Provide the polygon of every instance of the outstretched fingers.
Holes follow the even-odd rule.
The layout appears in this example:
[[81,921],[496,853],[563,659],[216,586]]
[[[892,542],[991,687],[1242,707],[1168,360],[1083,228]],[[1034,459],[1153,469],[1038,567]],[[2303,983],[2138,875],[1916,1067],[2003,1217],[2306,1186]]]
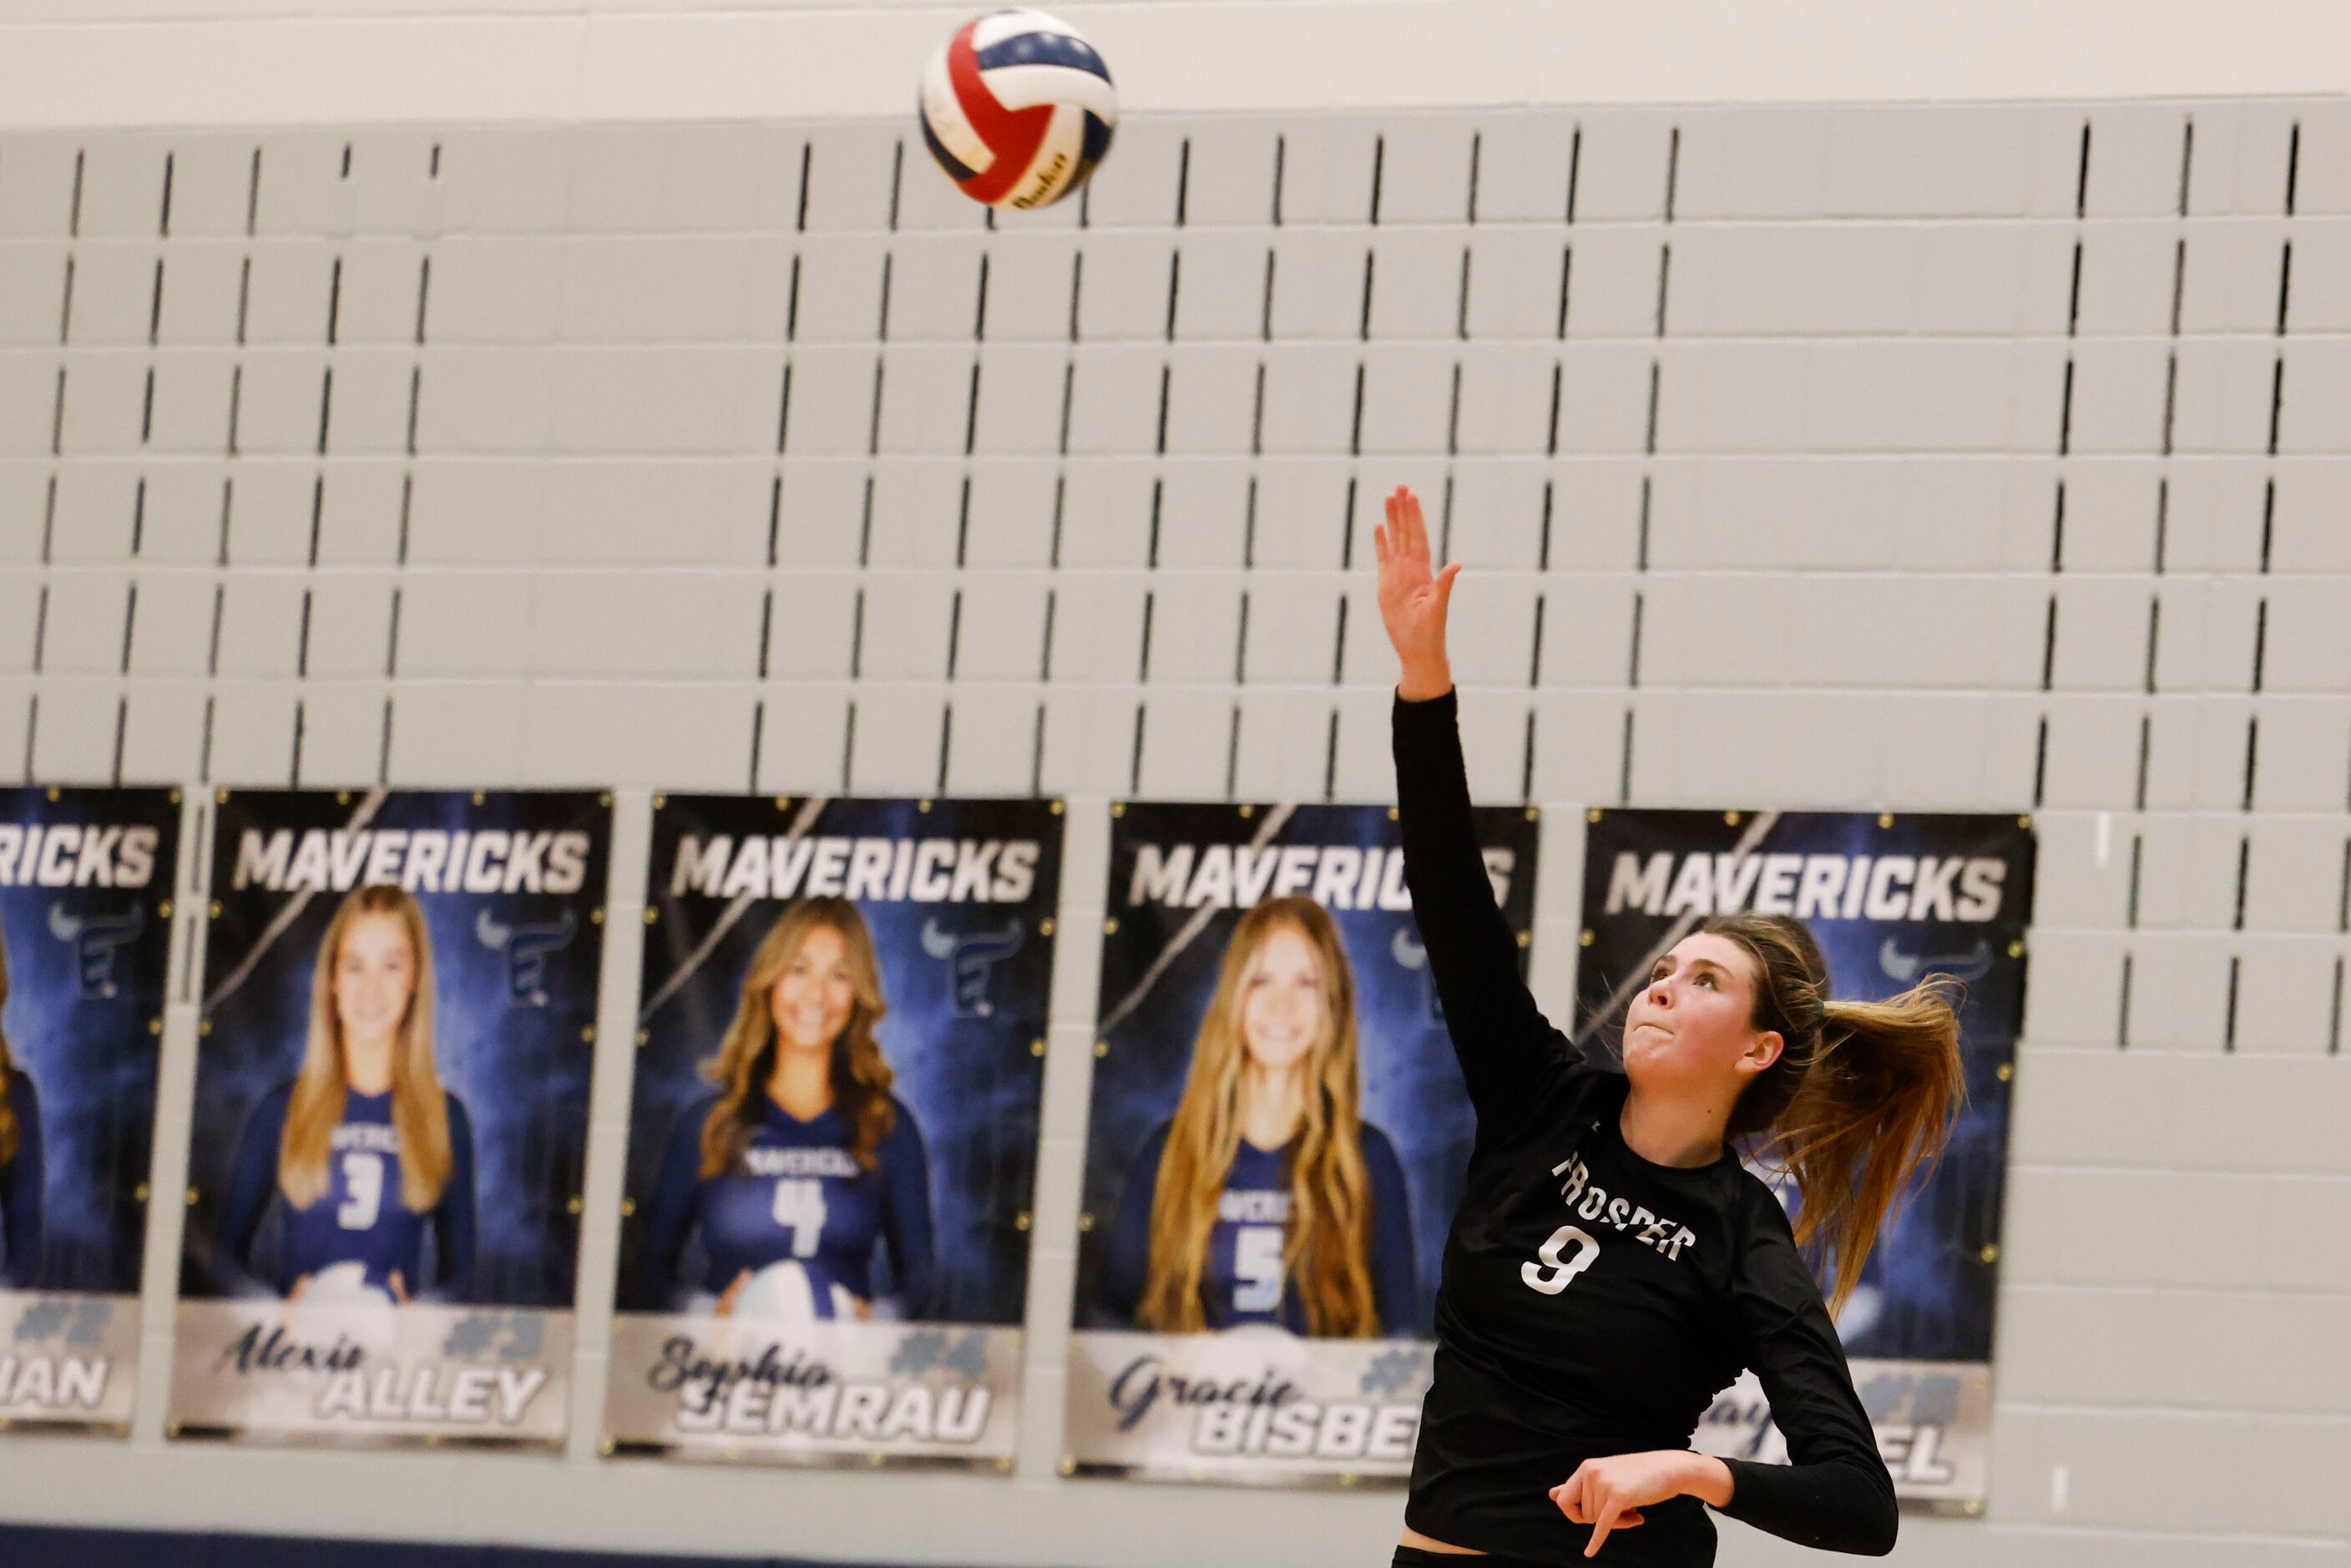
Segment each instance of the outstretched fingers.
[[1405,560],[1426,564],[1430,559],[1427,539],[1417,500],[1407,486],[1400,486],[1384,499],[1390,553]]

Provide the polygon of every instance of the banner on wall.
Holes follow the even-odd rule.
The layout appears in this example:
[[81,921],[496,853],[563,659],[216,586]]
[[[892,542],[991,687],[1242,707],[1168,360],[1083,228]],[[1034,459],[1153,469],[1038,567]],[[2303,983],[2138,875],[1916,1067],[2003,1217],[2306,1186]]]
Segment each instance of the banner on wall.
[[611,1359],[606,1449],[688,1458],[1009,1467],[1016,1438],[1036,1154],[1063,820],[1059,800],[657,798],[622,1250]]
[[124,1433],[131,1417],[141,1325],[139,1295],[182,807],[177,789],[0,789],[0,1426],[23,1430]]
[[[1578,1043],[1598,1051],[1615,1046],[1626,1006],[1660,955],[1711,914],[1752,910],[1802,918],[1821,944],[1838,998],[1883,998],[1938,972],[1965,983],[1961,1019],[1968,1100],[1943,1159],[1879,1239],[1838,1328],[1899,1496],[1971,1512],[1980,1509],[1987,1484],[1995,1298],[2013,1058],[2022,1016],[2036,852],[2030,820],[2010,815],[1609,810],[1589,817],[1583,894],[1583,949],[1578,981]],[[1697,1447],[1719,1456],[1783,1461],[1786,1448],[1751,1373],[1717,1399],[1698,1431]],[[1776,1170],[1750,1166],[1776,1186],[1793,1213],[1796,1192]]]
[[[1395,812],[1384,806],[1128,804],[1115,807],[1068,1396],[1065,1469],[1147,1479],[1343,1484],[1407,1477],[1433,1354],[1431,1317],[1447,1228],[1461,1192],[1475,1127],[1408,900]],[[1476,824],[1498,901],[1524,948],[1531,931],[1538,822],[1530,810],[1479,809]],[[1312,1264],[1286,1265],[1308,1227]]]
[[610,796],[572,792],[222,792],[217,797],[185,1237],[170,1416],[173,1435],[555,1444],[567,1431],[578,1236],[609,852]]

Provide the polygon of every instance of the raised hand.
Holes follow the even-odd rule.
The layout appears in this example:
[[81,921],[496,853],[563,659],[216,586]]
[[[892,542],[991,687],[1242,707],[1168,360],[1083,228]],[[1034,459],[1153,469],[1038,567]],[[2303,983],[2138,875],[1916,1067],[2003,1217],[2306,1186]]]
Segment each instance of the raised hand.
[[1433,571],[1428,537],[1418,499],[1408,487],[1400,486],[1385,500],[1386,523],[1375,530],[1374,541],[1379,571],[1378,601],[1385,628],[1402,665],[1398,691],[1405,700],[1421,701],[1443,695],[1452,685],[1446,649],[1446,626],[1451,590],[1460,569],[1457,562]]

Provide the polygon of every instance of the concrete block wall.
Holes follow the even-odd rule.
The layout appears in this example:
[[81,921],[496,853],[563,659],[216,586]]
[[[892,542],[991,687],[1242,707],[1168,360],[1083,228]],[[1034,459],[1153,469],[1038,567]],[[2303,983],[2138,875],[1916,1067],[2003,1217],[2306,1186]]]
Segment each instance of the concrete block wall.
[[[1914,0],[1898,7],[1856,7],[1845,0],[1698,0],[1646,7],[1521,0],[1073,0],[1050,8],[1087,31],[1113,64],[1124,106],[1147,112],[1279,112],[1573,104],[2005,101],[2340,93],[2351,88],[2351,14],[2326,0],[2077,0],[2060,7],[2003,0]],[[928,0],[12,0],[0,17],[0,122],[20,126],[631,121],[905,114],[921,58],[976,8]]]
[[[1371,596],[1366,531],[1393,483],[1420,486],[1466,577],[1458,664],[1476,789],[1547,811],[1535,974],[1553,1008],[1572,994],[1579,809],[1615,803],[2030,810],[2044,845],[2001,1302],[1992,1501],[1984,1520],[1907,1521],[1909,1562],[2343,1564],[2348,1560],[2351,1070],[2341,1054],[2351,838],[2351,102],[2331,98],[2170,101],[1140,113],[1084,204],[992,227],[941,182],[901,119],[321,123],[0,133],[0,765],[36,781],[617,786],[622,826],[608,985],[631,996],[646,799],[655,788],[1061,793],[1071,801],[1067,918],[1098,915],[1110,799],[1384,796],[1388,664]],[[1056,980],[1021,1462],[1010,1480],[609,1464],[594,1453],[627,1092],[625,1051],[599,1072],[582,1286],[582,1408],[559,1458],[177,1447],[162,1435],[168,1266],[156,1278],[139,1426],[127,1445],[9,1440],[0,1504],[14,1518],[1000,1563],[1382,1561],[1399,1498],[1080,1485],[1055,1474],[1094,957],[1070,946]],[[170,1020],[157,1186],[183,1161],[194,1014]],[[1729,1527],[1725,1562],[1794,1563],[1796,1551]],[[157,1211],[152,1257],[172,1257],[177,1217]]]

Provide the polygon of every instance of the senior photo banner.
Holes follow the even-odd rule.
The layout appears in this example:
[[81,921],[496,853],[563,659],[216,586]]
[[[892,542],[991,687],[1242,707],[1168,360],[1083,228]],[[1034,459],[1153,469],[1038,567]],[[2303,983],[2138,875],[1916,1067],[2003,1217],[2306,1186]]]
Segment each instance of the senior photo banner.
[[[1586,834],[1577,1040],[1602,1056],[1618,1044],[1627,1005],[1659,956],[1711,915],[1750,911],[1799,917],[1819,940],[1837,999],[1883,999],[1938,973],[1958,980],[1967,1101],[1938,1167],[1914,1186],[1876,1244],[1838,1328],[1899,1496],[1973,1512],[1985,1498],[1999,1247],[2014,1051],[2022,1019],[2036,847],[2029,819],[2010,815],[1612,810],[1591,813]],[[1698,1431],[1698,1448],[1726,1457],[1784,1459],[1784,1445],[1751,1373],[1718,1398]],[[1779,1170],[1751,1157],[1749,1167],[1771,1183],[1793,1214],[1796,1190]]]
[[131,1417],[141,1325],[139,1296],[182,808],[177,789],[0,789],[0,1428],[123,1434]]
[[[1475,1124],[1409,904],[1395,810],[1385,806],[1125,804],[1114,815],[1068,1396],[1065,1469],[1146,1479],[1325,1483],[1406,1477],[1432,1364],[1431,1319],[1447,1227],[1461,1195]],[[1538,823],[1531,810],[1480,809],[1476,824],[1497,899],[1523,951],[1531,932]]]
[[704,1458],[1009,1467],[1015,1448],[1036,1156],[1063,819],[1059,800],[858,800],[666,796],[656,798],[618,1299],[610,1364],[606,1450]]
[[174,1436],[558,1443],[567,1431],[579,1225],[609,854],[610,796],[564,792],[222,792],[217,797],[188,1202],[170,1418]]

